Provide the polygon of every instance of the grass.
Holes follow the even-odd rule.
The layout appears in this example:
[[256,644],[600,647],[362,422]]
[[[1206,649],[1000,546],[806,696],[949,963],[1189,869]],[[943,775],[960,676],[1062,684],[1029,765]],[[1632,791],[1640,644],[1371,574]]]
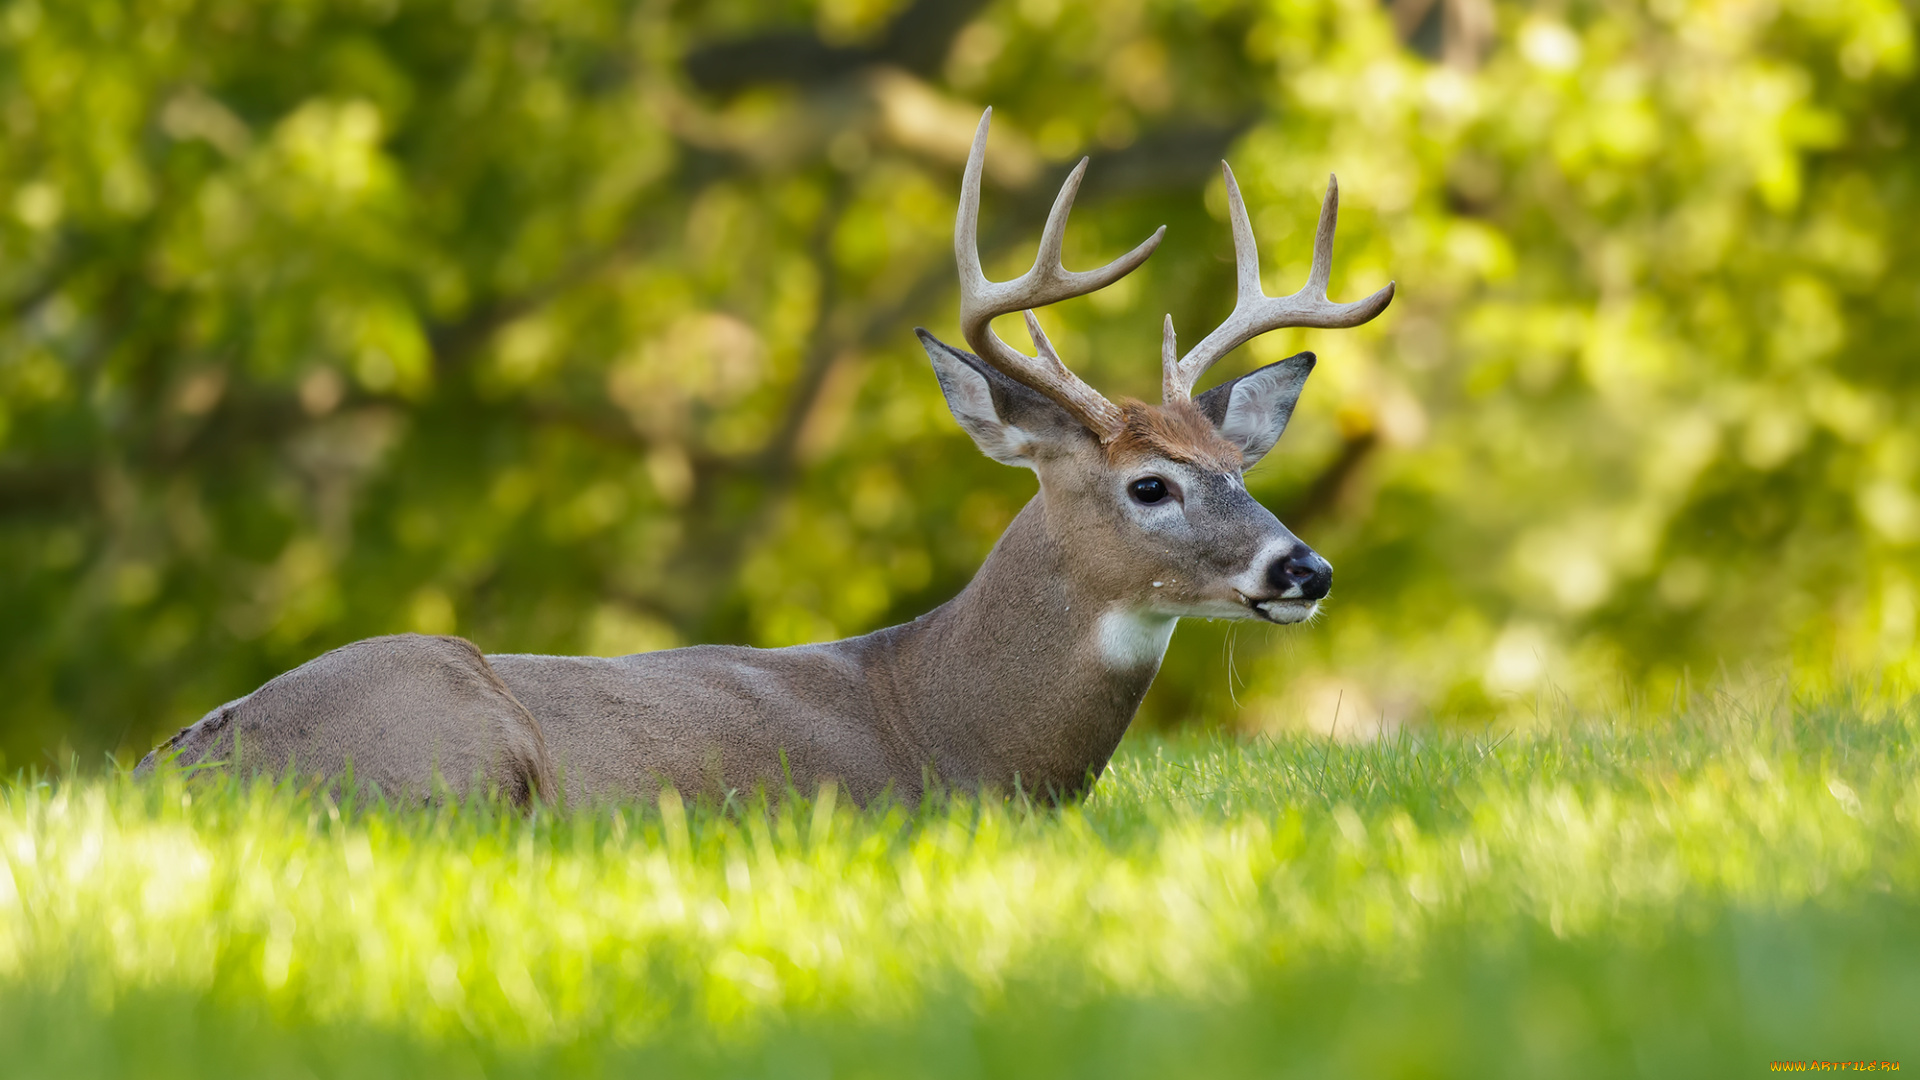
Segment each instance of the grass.
[[524,817],[488,803],[406,810],[237,779],[18,778],[0,792],[0,1071],[11,1076],[1168,1076],[1751,1076],[1777,1060],[1920,1061],[1920,703],[1837,699],[1705,705],[1671,716],[1505,737],[1423,736],[1344,746],[1312,738],[1131,740],[1086,805],[1062,811],[953,797],[921,808],[856,810],[827,798],[711,809],[677,804]]

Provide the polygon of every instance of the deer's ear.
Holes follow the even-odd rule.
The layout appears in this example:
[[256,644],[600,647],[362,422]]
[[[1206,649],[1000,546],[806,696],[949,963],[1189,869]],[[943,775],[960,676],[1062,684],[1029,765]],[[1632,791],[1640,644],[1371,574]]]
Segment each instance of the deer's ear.
[[1046,442],[1085,433],[1064,410],[1033,390],[997,372],[971,353],[949,346],[922,329],[916,331],[930,359],[949,408],[957,421],[987,457],[1006,464],[1034,468],[1036,456]]
[[1195,399],[1195,403],[1213,422],[1222,436],[1241,449],[1244,467],[1250,468],[1268,453],[1285,430],[1316,359],[1312,352],[1303,352],[1212,388]]

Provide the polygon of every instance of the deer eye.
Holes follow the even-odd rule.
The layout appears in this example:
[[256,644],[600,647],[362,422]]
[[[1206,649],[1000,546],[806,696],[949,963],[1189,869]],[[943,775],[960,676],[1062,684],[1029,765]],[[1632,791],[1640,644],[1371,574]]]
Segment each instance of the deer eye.
[[1133,499],[1142,504],[1151,505],[1161,502],[1169,493],[1165,481],[1158,477],[1150,476],[1133,481],[1129,486],[1128,490]]

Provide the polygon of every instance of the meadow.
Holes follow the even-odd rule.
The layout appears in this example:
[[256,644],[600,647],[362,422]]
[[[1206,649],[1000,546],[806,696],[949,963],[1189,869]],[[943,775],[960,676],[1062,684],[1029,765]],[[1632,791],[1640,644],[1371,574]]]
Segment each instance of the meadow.
[[1920,1062],[1920,710],[1909,698],[1748,694],[1605,718],[1564,716],[1535,732],[1421,733],[1350,745],[1311,736],[1131,738],[1085,805],[1062,809],[953,795],[917,807],[851,807],[830,793],[524,815],[486,802],[403,809],[340,793],[210,774],[136,782],[125,776],[15,777],[0,795],[0,1050],[11,1076],[1293,1076],[1512,1076],[1753,1075],[1776,1061]]

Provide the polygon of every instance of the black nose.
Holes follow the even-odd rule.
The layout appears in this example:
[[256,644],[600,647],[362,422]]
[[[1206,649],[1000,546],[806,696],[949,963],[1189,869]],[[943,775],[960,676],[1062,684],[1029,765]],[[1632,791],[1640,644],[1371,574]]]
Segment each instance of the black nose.
[[1331,589],[1332,570],[1327,561],[1308,548],[1296,547],[1293,551],[1271,563],[1267,572],[1268,584],[1279,596],[1317,601],[1327,596]]

